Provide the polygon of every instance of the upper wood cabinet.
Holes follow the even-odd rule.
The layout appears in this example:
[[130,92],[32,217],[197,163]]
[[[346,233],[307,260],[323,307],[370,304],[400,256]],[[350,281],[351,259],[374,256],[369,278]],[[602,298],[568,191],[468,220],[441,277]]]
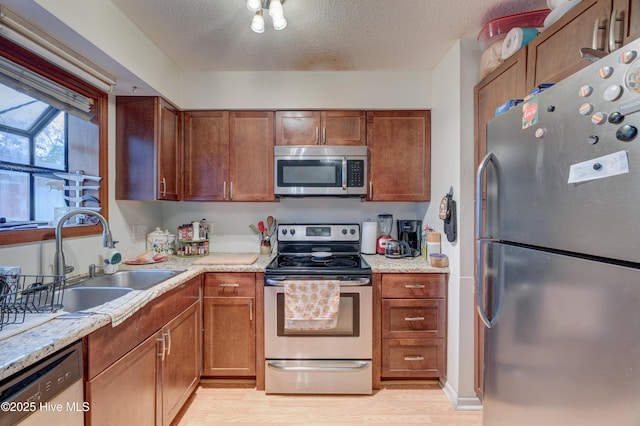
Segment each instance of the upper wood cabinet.
[[495,109],[510,99],[523,99],[527,92],[525,81],[526,73],[527,51],[525,47],[509,58],[494,71],[478,83],[474,88],[475,132],[476,147],[475,156],[476,169],[486,154],[486,124],[495,117]]
[[421,111],[367,111],[367,144],[369,148],[369,191],[367,199],[373,201],[430,201],[430,163],[431,159],[430,142],[430,110]]
[[207,201],[274,201],[273,181],[274,112],[270,111],[195,111],[184,113],[184,200]]
[[615,26],[612,32],[609,33],[613,35],[614,42],[621,40],[623,45],[640,37],[640,17],[638,16],[640,13],[640,0],[613,0],[612,21]]
[[330,110],[326,111],[276,111],[276,145],[366,145],[366,112],[358,110]]
[[581,58],[581,48],[591,48],[600,50],[604,53],[609,52],[610,42],[609,33],[612,8],[612,0],[583,0],[571,9],[556,22],[533,39],[528,45],[527,91],[543,83],[557,83],[591,63]]
[[233,201],[271,201],[275,200],[273,187],[274,183],[273,167],[274,161],[274,113],[270,111],[232,111],[230,115],[230,135],[229,168],[230,191],[229,198]]
[[135,200],[180,200],[181,176],[181,115],[179,110],[160,97],[131,97],[117,97],[116,102],[116,199]]
[[196,111],[192,112],[186,111],[184,115],[184,176],[183,199],[190,201],[216,201],[226,199],[229,169],[229,111]]

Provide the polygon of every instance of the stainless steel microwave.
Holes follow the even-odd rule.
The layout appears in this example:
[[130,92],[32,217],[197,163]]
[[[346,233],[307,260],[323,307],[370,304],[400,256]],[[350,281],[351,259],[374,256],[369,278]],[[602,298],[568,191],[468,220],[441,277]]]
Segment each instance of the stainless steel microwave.
[[275,146],[274,151],[274,191],[276,196],[357,196],[364,197],[367,193],[367,146],[326,146],[302,145],[300,146]]

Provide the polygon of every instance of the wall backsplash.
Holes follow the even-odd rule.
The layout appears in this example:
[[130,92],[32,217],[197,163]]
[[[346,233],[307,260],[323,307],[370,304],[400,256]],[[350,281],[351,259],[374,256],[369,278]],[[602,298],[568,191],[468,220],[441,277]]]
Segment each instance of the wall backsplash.
[[[225,203],[167,202],[162,203],[163,218],[161,224],[150,223],[147,228],[154,229],[157,225],[174,233],[179,225],[204,218],[212,225],[211,252],[259,252],[258,239],[249,227],[250,223],[255,225],[262,220],[266,223],[267,216],[273,215],[279,223],[361,223],[368,219],[375,220],[380,213],[392,213],[395,219],[423,219],[430,203],[372,202],[363,202],[358,199],[346,198],[284,198],[277,202],[267,203],[229,202]],[[394,224],[394,236],[396,232]]]

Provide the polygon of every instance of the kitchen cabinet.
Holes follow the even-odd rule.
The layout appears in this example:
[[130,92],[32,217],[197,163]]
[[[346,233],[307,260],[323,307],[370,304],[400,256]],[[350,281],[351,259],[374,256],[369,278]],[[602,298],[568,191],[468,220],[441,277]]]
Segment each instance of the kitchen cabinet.
[[446,375],[446,274],[417,274],[413,273],[397,274],[382,274],[381,281],[380,319],[381,369],[381,379],[438,379],[443,383]]
[[[580,48],[590,48],[601,50],[603,54],[621,46],[621,43],[615,44],[615,40],[611,40],[609,28],[611,23],[612,0],[583,0],[571,9],[557,21],[541,33],[528,44],[527,91],[543,83],[556,83],[590,64],[591,63],[581,58]],[[614,45],[614,49],[610,49],[610,40]]]
[[430,111],[367,111],[367,144],[369,148],[369,168],[368,175],[370,179],[367,200],[374,201],[430,201],[430,164],[431,160]]
[[[623,45],[640,37],[640,0],[613,0],[613,8],[612,15],[613,19],[609,22],[615,22],[615,28],[608,34],[613,34],[614,43],[621,40]],[[620,47],[618,43],[617,47]]]
[[181,184],[181,112],[163,98],[140,96],[118,96],[116,100],[116,199],[129,200],[179,200]]
[[203,304],[203,375],[214,377],[256,377],[256,278],[254,273],[206,273],[204,281]]
[[184,200],[201,201],[274,201],[273,182],[274,113],[270,111],[194,111],[184,113]]
[[85,394],[91,408],[84,416],[87,425],[132,424],[170,424],[199,382],[200,372],[200,280],[198,276],[148,304],[121,324],[115,327],[108,325],[84,337],[86,363]]
[[475,119],[475,166],[477,167],[486,154],[486,124],[495,117],[495,109],[510,99],[523,99],[527,93],[525,81],[526,73],[527,50],[525,46],[509,58],[495,70],[476,85],[474,89]]
[[311,111],[277,111],[275,116],[276,122],[276,145],[366,145],[366,112],[359,110],[341,110]]

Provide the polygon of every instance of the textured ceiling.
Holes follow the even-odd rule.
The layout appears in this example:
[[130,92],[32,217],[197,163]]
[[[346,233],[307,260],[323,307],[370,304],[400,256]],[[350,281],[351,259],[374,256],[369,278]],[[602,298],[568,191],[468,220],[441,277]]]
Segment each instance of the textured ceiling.
[[111,0],[182,71],[407,71],[430,70],[438,63],[457,39],[463,36],[476,36],[486,21],[515,13],[546,8],[547,0],[285,0],[283,6],[288,25],[283,31],[274,31],[269,17],[265,17],[266,28],[264,33],[257,34],[250,30],[250,22],[253,15],[246,7],[246,0]]

